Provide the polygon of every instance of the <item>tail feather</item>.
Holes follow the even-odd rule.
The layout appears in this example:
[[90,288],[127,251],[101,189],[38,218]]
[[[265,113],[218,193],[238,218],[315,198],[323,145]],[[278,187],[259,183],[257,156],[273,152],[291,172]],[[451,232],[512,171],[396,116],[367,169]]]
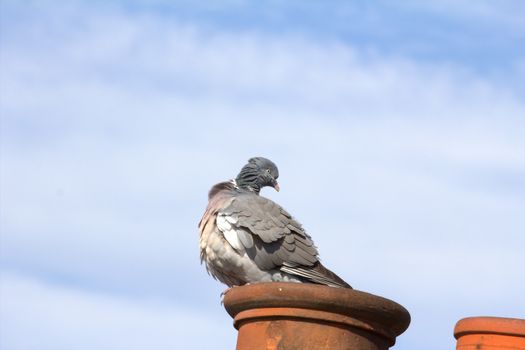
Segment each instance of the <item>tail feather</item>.
[[337,287],[346,288],[352,289],[352,287],[342,279],[334,273],[325,267],[319,262],[311,267],[299,266],[283,266],[279,269],[284,272],[303,278],[307,282],[325,285],[333,287]]

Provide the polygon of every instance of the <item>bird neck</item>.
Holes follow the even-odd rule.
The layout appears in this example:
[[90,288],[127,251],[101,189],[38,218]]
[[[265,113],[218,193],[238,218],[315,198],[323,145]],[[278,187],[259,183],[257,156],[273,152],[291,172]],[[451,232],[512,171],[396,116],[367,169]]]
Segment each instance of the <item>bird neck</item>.
[[241,178],[237,178],[237,179],[231,181],[235,184],[235,187],[241,190],[248,191],[256,194],[259,195],[261,187],[255,182],[249,182],[245,181]]

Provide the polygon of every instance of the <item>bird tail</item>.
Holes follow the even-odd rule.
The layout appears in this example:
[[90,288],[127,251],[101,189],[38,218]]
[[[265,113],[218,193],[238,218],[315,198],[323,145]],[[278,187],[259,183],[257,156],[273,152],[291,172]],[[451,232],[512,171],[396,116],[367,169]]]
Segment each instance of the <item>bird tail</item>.
[[347,288],[352,289],[352,287],[337,275],[333,272],[325,267],[318,261],[316,264],[310,267],[300,266],[293,267],[287,266],[282,266],[281,271],[300,277],[306,282],[320,284],[335,287]]

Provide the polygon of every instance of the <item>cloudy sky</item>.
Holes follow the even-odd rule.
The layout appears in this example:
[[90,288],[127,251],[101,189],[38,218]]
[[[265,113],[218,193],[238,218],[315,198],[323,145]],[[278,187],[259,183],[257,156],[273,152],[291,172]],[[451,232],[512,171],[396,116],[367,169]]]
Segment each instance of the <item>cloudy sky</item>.
[[1,229],[0,342],[1,350],[140,349],[234,349],[236,334],[219,300],[224,287],[209,277],[199,262],[196,226],[205,207],[209,186],[234,176],[250,156],[267,156],[279,165],[281,192],[262,191],[290,211],[314,238],[324,263],[357,289],[387,297],[404,305],[412,314],[412,324],[395,346],[399,349],[454,349],[453,328],[456,321],[465,316],[487,315],[525,318],[525,51],[525,4],[520,1],[333,1],[328,4],[320,1],[140,1],[0,1],[0,115],[1,119],[0,196]]

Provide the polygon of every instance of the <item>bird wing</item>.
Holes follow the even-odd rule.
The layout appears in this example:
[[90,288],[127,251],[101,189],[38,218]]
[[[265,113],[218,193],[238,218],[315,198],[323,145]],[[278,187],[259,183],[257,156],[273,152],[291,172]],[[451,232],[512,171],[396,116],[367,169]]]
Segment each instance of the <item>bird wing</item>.
[[248,256],[263,270],[287,268],[286,272],[308,278],[305,272],[293,273],[294,269],[308,270],[318,263],[318,251],[310,237],[296,220],[278,204],[266,198],[249,193],[238,193],[228,206],[218,212],[217,225],[234,249],[247,251]]
[[216,222],[218,228],[233,248],[240,252],[245,251],[261,270],[278,269],[286,273],[300,277],[310,282],[338,287],[352,288],[345,281],[321,264],[318,258],[318,252],[311,238],[302,227],[289,213],[276,203],[266,198],[250,193],[236,193],[229,205],[218,211]]

